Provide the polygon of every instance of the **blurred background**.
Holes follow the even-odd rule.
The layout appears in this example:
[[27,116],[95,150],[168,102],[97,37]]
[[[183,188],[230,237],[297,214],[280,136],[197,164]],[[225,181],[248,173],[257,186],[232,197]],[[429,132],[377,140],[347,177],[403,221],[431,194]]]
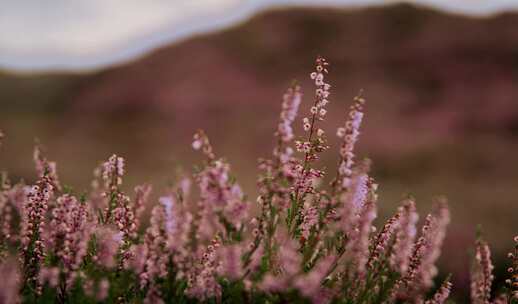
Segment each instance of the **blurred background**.
[[325,128],[330,136],[332,149],[323,160],[322,166],[332,167],[336,164],[338,142],[333,135],[337,127],[342,125],[353,96],[363,87],[368,101],[366,119],[357,154],[374,160],[373,176],[380,182],[380,223],[392,214],[404,194],[416,196],[422,219],[430,209],[434,195],[445,195],[449,198],[453,219],[440,262],[443,276],[450,272],[454,274],[455,297],[463,302],[469,292],[469,255],[477,225],[481,226],[493,249],[500,286],[505,275],[506,254],[518,229],[518,85],[518,0],[429,0],[406,2],[366,0],[304,1],[291,0],[273,1],[206,0],[190,1],[110,1],[94,0],[41,2],[0,0],[0,127],[8,135],[0,153],[0,168],[8,170],[13,179],[35,180],[31,151],[36,138],[45,146],[50,159],[56,160],[62,181],[80,191],[88,188],[94,166],[114,153],[124,156],[128,162],[125,186],[129,189],[142,182],[152,182],[158,192],[173,180],[179,168],[188,172],[201,159],[191,151],[192,135],[197,128],[206,129],[218,153],[230,160],[235,174],[252,198],[256,195],[255,185],[257,158],[268,156],[273,148],[273,135],[283,92],[294,78],[301,83],[306,94],[301,111],[308,112],[313,90],[309,78],[316,55],[324,55],[331,64],[329,79],[333,86],[331,102]]

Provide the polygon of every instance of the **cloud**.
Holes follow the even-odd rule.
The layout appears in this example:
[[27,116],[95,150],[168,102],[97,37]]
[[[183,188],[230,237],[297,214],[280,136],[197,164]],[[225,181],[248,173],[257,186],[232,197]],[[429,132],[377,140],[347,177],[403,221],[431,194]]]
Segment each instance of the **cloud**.
[[[132,59],[158,47],[198,33],[212,31],[229,26],[245,19],[258,11],[274,6],[297,5],[315,5],[316,1],[304,0],[197,0],[193,1],[177,0],[62,0],[44,1],[22,0],[0,0],[0,68],[23,71],[72,70],[97,69],[110,64],[123,62]],[[504,0],[420,0],[415,2],[454,12],[481,15],[518,8],[518,1]],[[320,0],[317,5],[351,6],[380,5],[397,1],[369,0]]]

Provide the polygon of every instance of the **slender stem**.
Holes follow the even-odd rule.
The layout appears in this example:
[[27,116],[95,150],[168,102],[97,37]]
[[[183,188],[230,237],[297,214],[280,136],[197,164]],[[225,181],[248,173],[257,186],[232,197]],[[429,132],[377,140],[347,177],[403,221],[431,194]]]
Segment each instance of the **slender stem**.
[[[295,194],[294,198],[293,207],[291,213],[290,219],[288,223],[288,231],[291,232],[292,226],[293,221],[297,215],[299,207],[299,202],[298,204],[299,197],[299,193],[301,188],[299,182],[295,190]],[[305,155],[302,172],[302,182],[304,182],[308,176],[309,172],[308,168],[310,156],[312,151],[310,146],[310,151],[306,152]],[[317,113],[315,113],[312,115],[309,133],[307,140],[307,142],[311,143],[314,132],[315,124]],[[314,103],[314,108],[318,103],[319,99],[320,98],[316,97]],[[304,195],[305,193],[301,194]]]

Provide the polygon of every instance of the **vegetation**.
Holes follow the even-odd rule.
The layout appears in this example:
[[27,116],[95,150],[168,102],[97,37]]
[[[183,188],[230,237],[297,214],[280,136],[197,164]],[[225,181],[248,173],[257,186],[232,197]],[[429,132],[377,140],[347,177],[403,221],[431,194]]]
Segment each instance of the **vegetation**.
[[[0,303],[97,303],[189,303],[193,302],[238,303],[277,303],[300,302],[325,303],[445,303],[452,287],[448,276],[436,289],[433,282],[438,272],[435,265],[440,253],[450,216],[445,197],[437,198],[435,210],[426,216],[420,230],[414,198],[406,197],[393,216],[378,230],[372,225],[377,213],[377,184],[369,172],[370,160],[356,160],[354,148],[359,136],[365,100],[361,93],[354,100],[344,126],[337,129],[337,136],[342,140],[336,168],[326,172],[318,167],[319,155],[329,149],[321,124],[325,120],[331,87],[324,79],[329,70],[327,61],[319,56],[311,76],[316,86],[313,102],[308,116],[301,119],[305,135],[296,139],[292,128],[302,99],[301,88],[295,84],[283,96],[281,115],[275,134],[276,144],[271,158],[259,160],[258,196],[254,203],[248,199],[231,173],[229,163],[217,156],[206,134],[202,130],[195,133],[192,147],[203,154],[204,160],[192,176],[185,176],[163,194],[152,208],[148,225],[143,219],[152,189],[149,185],[137,186],[132,198],[122,190],[124,159],[114,154],[95,171],[91,192],[79,194],[60,184],[55,163],[46,159],[38,145],[33,155],[39,180],[33,185],[11,184],[6,173],[2,175],[0,198],[0,240],[2,257],[0,268],[5,279],[0,289]],[[508,289],[497,295],[491,294],[493,276],[489,245],[480,237],[477,242],[472,270],[472,303],[518,303],[518,236],[515,249],[509,256],[513,264],[509,269]]]

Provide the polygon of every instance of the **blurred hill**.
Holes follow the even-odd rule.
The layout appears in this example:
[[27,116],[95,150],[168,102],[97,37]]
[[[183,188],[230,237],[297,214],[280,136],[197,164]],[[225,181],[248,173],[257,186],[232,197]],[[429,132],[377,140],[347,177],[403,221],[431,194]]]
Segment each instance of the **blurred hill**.
[[[183,116],[211,108],[267,107],[274,111],[278,108],[279,94],[294,77],[304,83],[313,58],[318,54],[326,56],[333,65],[332,79],[335,84],[335,94],[342,104],[361,87],[367,91],[371,100],[371,112],[384,112],[384,130],[394,116],[384,111],[395,112],[397,124],[404,123],[424,130],[434,124],[432,133],[441,137],[476,132],[495,132],[511,136],[518,134],[518,109],[513,98],[518,90],[513,84],[517,76],[518,29],[515,25],[516,15],[508,14],[486,19],[477,19],[443,14],[406,5],[354,11],[305,9],[274,11],[262,14],[236,28],[215,34],[193,38],[180,44],[159,50],[134,63],[86,75],[65,75],[13,76],[6,73],[0,74],[0,91],[4,111],[32,112],[36,109],[61,112],[74,116],[126,113],[160,113],[169,117],[179,113]],[[415,132],[414,128],[403,128],[402,132]],[[197,120],[188,119],[197,126]]]
[[[366,123],[360,145],[360,155],[372,157],[375,164],[374,175],[381,183],[381,217],[385,219],[405,192],[415,194],[422,214],[429,210],[431,197],[438,193],[450,197],[454,221],[451,226],[446,255],[441,261],[450,272],[467,274],[466,256],[478,222],[483,225],[486,236],[497,251],[495,258],[502,261],[514,235],[518,230],[518,161],[518,85],[518,14],[506,14],[480,19],[449,15],[407,5],[389,7],[357,10],[319,9],[286,9],[266,12],[234,28],[210,35],[199,36],[154,52],[130,64],[111,68],[91,74],[22,76],[0,73],[0,126],[9,136],[5,149],[0,155],[0,167],[6,167],[17,176],[29,179],[33,176],[30,160],[33,140],[36,135],[48,148],[51,159],[57,160],[64,180],[77,187],[86,187],[96,162],[115,152],[128,157],[129,186],[146,179],[162,185],[173,177],[177,165],[190,170],[190,162],[199,159],[190,152],[190,138],[196,128],[205,128],[212,139],[218,153],[229,158],[237,175],[253,194],[256,159],[271,153],[273,132],[283,91],[294,78],[303,84],[305,103],[302,110],[306,112],[313,92],[308,78],[315,56],[321,54],[331,62],[332,103],[326,129],[336,149],[335,130],[343,121],[352,98],[361,87],[365,90],[368,101]],[[337,157],[331,152],[323,162],[332,167]],[[466,277],[458,274],[456,284],[467,289]]]

